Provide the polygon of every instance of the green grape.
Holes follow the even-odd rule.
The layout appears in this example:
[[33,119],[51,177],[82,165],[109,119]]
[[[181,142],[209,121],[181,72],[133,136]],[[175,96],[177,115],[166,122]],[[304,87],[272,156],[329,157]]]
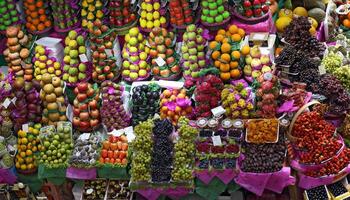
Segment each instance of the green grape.
[[338,68],[342,66],[342,57],[335,53],[331,52],[325,56],[324,57],[321,63],[325,68],[327,72],[332,73]]

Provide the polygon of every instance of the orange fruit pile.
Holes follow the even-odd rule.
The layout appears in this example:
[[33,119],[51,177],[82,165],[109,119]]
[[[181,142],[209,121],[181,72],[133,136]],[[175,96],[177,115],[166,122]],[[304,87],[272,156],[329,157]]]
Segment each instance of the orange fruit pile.
[[48,7],[47,3],[42,0],[25,0],[24,3],[24,7],[26,19],[26,28],[33,32],[40,31],[42,31],[53,26],[52,25],[51,17],[47,15],[46,10],[47,6]]

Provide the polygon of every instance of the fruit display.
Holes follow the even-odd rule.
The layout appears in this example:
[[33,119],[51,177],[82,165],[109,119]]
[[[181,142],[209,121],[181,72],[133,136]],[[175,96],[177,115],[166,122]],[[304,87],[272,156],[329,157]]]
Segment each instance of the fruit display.
[[215,1],[205,0],[203,1],[201,1],[201,5],[202,9],[201,14],[201,20],[202,24],[207,25],[213,25],[213,24],[217,25],[227,21],[230,19],[230,14],[225,6],[225,2],[220,0],[219,1]]
[[[198,134],[198,130],[188,125],[185,118],[181,117],[179,120],[181,125],[179,131],[179,140],[175,143],[174,147],[173,162],[174,169],[172,171],[172,180],[176,182],[192,181],[194,177],[192,172],[194,167],[194,160],[195,156],[194,154],[195,150],[195,146],[194,142],[196,137]],[[182,121],[185,124],[181,124]]]
[[148,62],[149,55],[150,51],[148,46],[146,44],[146,40],[140,32],[138,28],[134,27],[129,30],[128,34],[125,35],[125,43],[122,52],[123,61],[122,68],[122,75],[123,79],[130,82],[135,81],[140,81],[145,80],[149,78],[151,69]]
[[214,66],[220,70],[220,77],[223,81],[227,81],[231,79],[237,79],[241,77],[242,73],[242,61],[241,56],[249,54],[250,48],[246,46],[240,50],[240,43],[245,35],[245,31],[233,24],[229,27],[227,31],[223,29],[218,30],[217,34],[214,41],[210,42],[209,47],[212,52],[211,57],[214,63]]
[[171,0],[169,1],[169,5],[170,11],[169,9],[170,15],[170,24],[175,27],[182,27],[193,23],[194,22],[194,18],[193,11],[190,5],[190,1],[186,0]]
[[97,26],[93,24],[100,19],[102,21],[105,15],[106,10],[105,12],[104,8],[106,4],[105,2],[98,0],[84,0],[81,2],[82,10],[81,8],[82,27],[85,29],[91,30],[95,26]]
[[24,124],[28,122],[28,114],[26,98],[25,86],[25,82],[23,78],[16,78],[12,86],[12,90],[14,93],[14,95],[12,99],[15,98],[15,102],[11,102],[13,103],[10,108],[11,110],[11,119],[13,122],[14,127],[15,131],[20,129],[22,126],[22,124]]
[[18,149],[16,157],[15,162],[16,169],[20,172],[34,172],[37,168],[38,164],[37,159],[38,159],[35,155],[42,147],[40,143],[39,134],[41,128],[41,124],[32,124],[34,125],[29,125],[28,132],[21,130],[18,131],[18,142],[17,140]]
[[102,104],[100,109],[101,115],[101,119],[102,123],[106,126],[108,132],[113,131],[113,129],[117,130],[128,127],[131,121],[131,116],[129,112],[125,109],[123,99],[124,91],[124,87],[111,81],[107,80],[102,83],[101,86]]
[[267,118],[274,118],[276,114],[277,108],[277,99],[279,96],[279,82],[277,77],[271,73],[270,72],[266,72],[258,77],[257,81],[258,83],[257,87],[255,88],[256,100],[256,107],[257,111],[256,114],[258,117]]
[[186,90],[184,89],[179,90],[175,89],[167,89],[162,92],[162,93],[160,97],[160,115],[161,119],[163,119],[167,118],[171,121],[173,125],[177,125],[178,119],[182,116],[189,116],[193,114],[193,109],[191,105],[191,101],[187,95],[186,94]]
[[324,185],[323,185],[307,190],[306,191],[306,192],[308,199],[328,199],[329,197],[327,189]]
[[2,88],[0,88],[0,104],[3,106],[0,106],[0,136],[4,137],[5,138],[9,137],[12,133],[13,123],[11,119],[11,113],[10,104],[8,105],[4,105],[4,104],[7,98],[8,102],[11,96],[11,92],[12,86],[11,88],[12,81],[12,77],[2,78],[0,76],[0,85],[2,85]]
[[100,137],[98,134],[94,134],[84,133],[89,135],[86,136],[88,137],[82,137],[86,135],[82,135],[76,140],[75,141],[73,150],[72,155],[69,161],[70,166],[76,167],[79,168],[87,168],[95,165],[99,157],[98,148],[99,150],[99,145],[101,141]]
[[31,51],[29,45],[30,38],[22,31],[20,26],[11,26],[6,29],[6,37],[8,38],[6,44],[7,48],[4,52],[5,59],[8,64],[9,68],[9,72],[13,73],[15,77],[23,77],[27,81],[31,81],[33,78],[33,65],[30,60],[31,58]]
[[223,83],[220,78],[214,75],[206,75],[201,82],[197,82],[196,88],[194,92],[196,104],[195,107],[195,114],[197,118],[200,117],[210,117],[212,114],[211,109],[215,108],[215,107],[219,106],[219,102],[221,101],[221,91],[224,87]]
[[255,79],[256,79],[262,74],[267,72],[271,72],[273,71],[272,67],[272,63],[269,55],[265,55],[261,54],[260,49],[258,46],[253,46],[250,50],[250,54],[245,57],[245,62],[246,64],[243,69],[243,73],[245,77],[245,79],[251,82]]
[[47,73],[54,77],[60,77],[62,74],[62,70],[60,61],[57,58],[49,56],[50,52],[46,47],[39,45],[35,47],[35,57],[33,58],[34,66],[34,76],[37,81],[41,81],[42,80],[42,76]]
[[221,93],[221,97],[222,107],[226,110],[225,115],[230,118],[235,119],[237,118],[242,119],[253,117],[254,113],[254,107],[251,88],[247,87],[243,82],[239,82],[235,85],[225,85],[225,86]]
[[19,22],[19,13],[17,9],[16,8],[16,2],[13,0],[5,0],[0,2],[0,16],[1,14],[0,21],[0,31],[4,31],[10,26],[15,24]]
[[132,195],[132,194],[129,187],[129,181],[115,180],[110,180],[108,185],[107,198],[108,199],[130,199]]
[[155,27],[166,27],[167,25],[167,20],[166,16],[164,16],[166,12],[161,7],[160,1],[158,0],[145,0],[141,1],[141,8],[139,23],[142,30],[149,32]]
[[[0,167],[3,169],[8,169],[12,167],[13,167],[14,163],[12,156],[7,152],[5,152],[5,154],[4,152],[2,156],[1,154],[0,163]],[[3,145],[2,142],[0,145]]]
[[243,14],[242,15],[249,18],[254,17],[260,17],[268,13],[269,9],[269,2],[265,0],[243,0],[242,3],[241,2],[244,12],[239,14]]
[[93,24],[93,28],[89,30],[90,34],[91,34],[90,39],[91,43],[90,47],[92,51],[93,67],[92,77],[93,81],[100,83],[106,80],[114,80],[118,75],[118,67],[116,61],[114,49],[115,44],[116,34],[113,30],[108,28],[108,26],[102,24],[102,21],[96,20]]
[[154,123],[150,118],[149,120],[139,123],[134,129],[134,133],[136,137],[132,142],[130,148],[133,148],[132,154],[131,169],[130,173],[131,177],[131,182],[148,182],[151,178],[151,168],[150,170],[151,162],[151,157],[153,146],[153,131]]
[[248,120],[246,124],[247,128],[246,135],[246,142],[259,144],[260,143],[273,143],[277,142],[278,138],[278,128],[279,124],[278,119],[255,119],[251,120]]
[[57,129],[52,125],[44,127],[40,129],[40,134],[39,136],[42,147],[40,151],[40,157],[39,164],[42,164],[47,167],[51,168],[55,168],[68,165],[68,162],[72,154],[73,145],[72,136],[72,127],[71,123],[67,122],[59,122],[57,125]]
[[80,23],[79,19],[78,6],[76,1],[76,3],[70,2],[66,0],[62,1],[58,0],[54,0],[49,2],[52,9],[52,12],[54,29],[59,32],[68,32],[68,30],[77,27],[78,23]]
[[132,126],[135,126],[141,122],[153,117],[159,111],[160,91],[160,87],[156,84],[151,84],[147,85],[141,85],[134,88],[133,88],[132,92],[132,97],[131,101],[132,105],[131,109],[132,115]]
[[109,19],[109,23],[112,27],[116,27],[118,28],[129,25],[136,21],[136,17],[135,13],[132,12],[131,7],[131,1],[127,0],[110,0],[108,6],[110,8]]
[[82,199],[90,200],[99,199],[104,199],[108,184],[108,180],[86,180],[84,183],[83,194]]
[[330,184],[331,185],[327,185],[327,188],[332,195],[336,197],[337,197],[348,192],[346,187],[343,185],[341,181],[338,181],[338,182]]
[[65,121],[67,120],[66,113],[66,106],[63,91],[64,82],[59,78],[57,77],[53,77],[49,74],[47,73],[42,76],[42,79],[40,83],[41,87],[40,96],[42,103],[43,108],[42,117],[42,124],[54,125],[58,122],[61,121]]
[[150,50],[149,54],[151,58],[152,68],[152,72],[153,76],[157,79],[174,80],[180,78],[181,70],[178,63],[179,57],[174,50],[174,44],[175,37],[173,32],[169,32],[164,28],[157,27],[152,29],[149,36],[148,41],[149,47],[150,45]]
[[128,163],[128,141],[126,136],[125,135],[117,136],[110,135],[107,140],[103,141],[102,144],[102,148],[100,152],[99,159],[99,163],[102,164],[110,164],[118,166],[123,166],[125,167]]
[[31,33],[36,34],[41,34],[47,31],[53,27],[51,15],[49,7],[49,2],[40,0],[33,1],[31,0],[24,0],[23,5],[25,13],[25,19],[26,23],[25,24],[26,27]]
[[186,31],[183,35],[183,40],[181,48],[181,60],[184,78],[186,79],[185,84],[186,87],[190,87],[194,85],[196,80],[199,78],[204,69],[208,68],[205,56],[206,51],[205,46],[207,40],[204,36],[204,29],[200,28],[193,24],[186,26]]
[[78,84],[74,89],[74,93],[76,96],[73,102],[73,127],[79,130],[84,132],[88,132],[97,127],[100,123],[100,114],[99,109],[100,105],[99,90],[96,84],[92,85],[89,83],[83,82]]
[[[26,106],[27,112],[28,110],[27,117],[29,122],[40,123],[41,121],[42,108],[41,107],[41,100],[39,95],[40,89],[40,84],[37,82],[33,80],[32,82],[26,82],[24,87],[25,95]],[[16,97],[16,102],[18,98],[19,99],[20,98]]]
[[[66,82],[69,85],[74,85],[78,82],[83,81],[87,81],[90,77],[91,69],[89,69],[90,65],[88,61],[86,56],[87,52],[85,45],[85,39],[83,35],[79,34],[74,30],[70,31],[65,39],[65,43],[63,63],[64,63],[62,75],[62,80]],[[82,58],[87,60],[82,60],[81,56],[85,58]]]

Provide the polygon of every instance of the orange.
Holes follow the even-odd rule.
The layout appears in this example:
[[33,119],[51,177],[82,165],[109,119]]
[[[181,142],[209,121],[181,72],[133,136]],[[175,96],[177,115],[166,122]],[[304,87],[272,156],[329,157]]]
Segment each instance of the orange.
[[231,65],[227,64],[222,63],[220,66],[220,71],[223,72],[228,72],[230,70],[230,66]]
[[225,37],[222,41],[222,43],[229,43],[230,42],[229,38]]
[[244,55],[248,55],[250,52],[250,47],[248,45],[244,45],[241,50],[241,53]]
[[33,158],[31,157],[26,157],[25,160],[26,163],[29,164],[33,162]]
[[231,55],[235,60],[239,60],[240,58],[240,52],[238,51],[233,51],[231,54]]
[[231,38],[234,42],[238,42],[241,41],[242,37],[238,34],[233,34],[231,37]]
[[346,28],[350,28],[350,20],[348,19],[344,19],[343,22],[343,24]]
[[234,69],[230,71],[230,74],[231,78],[239,78],[240,76],[240,71],[238,69]]
[[30,15],[32,18],[37,18],[38,17],[38,13],[36,12],[31,12]]
[[167,112],[167,116],[172,117],[173,117],[175,113],[173,112],[175,111],[170,111],[170,110]]
[[231,45],[228,43],[223,43],[221,46],[221,52],[226,53],[231,51]]
[[51,23],[52,25],[51,21],[47,20],[49,21],[47,21],[44,23],[46,27],[51,27]]
[[33,19],[32,24],[34,25],[38,25],[40,22],[40,20],[38,19]]
[[350,19],[350,11],[347,15],[347,18]]
[[216,50],[216,51],[213,52],[212,55],[211,55],[214,60],[218,59],[220,55],[220,52]]
[[221,62],[217,60],[214,62],[214,66],[216,67],[220,67]]
[[27,156],[31,156],[32,155],[32,151],[30,150],[26,150],[26,154]]
[[224,39],[224,36],[219,34],[215,36],[215,41],[220,42]]
[[229,54],[225,53],[221,55],[221,59],[227,62],[227,63],[230,62],[231,58]]
[[36,3],[36,7],[40,8],[43,7],[44,4],[43,1],[39,1]]
[[223,29],[219,29],[221,30],[218,30],[217,35],[225,35],[226,33],[227,32]]
[[232,33],[231,35],[231,32],[227,31],[226,34],[226,36],[231,37]]
[[27,168],[28,167],[24,164],[21,165],[21,170],[26,170]]
[[26,157],[26,153],[24,152],[20,152],[20,156],[23,158]]
[[39,31],[41,31],[45,29],[45,24],[40,23],[40,25],[39,23],[37,27]]
[[226,81],[230,79],[230,73],[228,72],[221,72],[220,74],[220,78],[224,81]]
[[275,51],[275,55],[277,56],[281,53],[282,49],[281,47],[277,47]]
[[40,15],[39,19],[41,22],[45,22],[47,19],[46,20],[46,15]]
[[231,61],[230,64],[230,69],[234,69],[238,67],[239,63],[236,61]]
[[37,8],[33,5],[28,5],[28,10],[33,11],[37,10],[35,9]]
[[245,36],[245,32],[244,29],[239,28],[237,33],[243,38]]
[[235,25],[231,25],[229,28],[229,32],[232,34],[234,34],[238,32],[238,27]]
[[30,24],[29,23],[30,28],[28,28],[32,31],[36,31],[36,27],[34,25]]
[[45,10],[41,8],[38,10],[39,15],[40,14],[41,15],[45,14]]
[[213,41],[209,43],[209,48],[211,49],[215,49],[217,47],[218,43],[219,42]]

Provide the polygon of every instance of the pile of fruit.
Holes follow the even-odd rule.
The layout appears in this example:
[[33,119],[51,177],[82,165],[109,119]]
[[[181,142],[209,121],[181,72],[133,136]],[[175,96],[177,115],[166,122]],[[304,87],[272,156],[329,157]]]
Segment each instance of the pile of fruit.
[[14,99],[16,100],[11,102],[14,104],[10,106],[11,118],[13,122],[15,130],[19,130],[24,123],[28,122],[28,112],[27,107],[26,96],[25,85],[27,88],[28,84],[25,84],[25,82],[23,78],[16,78],[13,84],[12,85],[12,91],[14,94],[12,99],[16,98]]
[[104,1],[96,0],[83,0],[81,3],[82,8],[81,12],[82,22],[82,27],[86,29],[90,30],[95,27],[94,23],[99,20],[101,20],[102,21],[105,14],[104,7],[106,3]]
[[147,85],[143,85],[133,88],[132,93],[132,100],[131,98],[132,106],[132,126],[135,126],[141,122],[153,117],[159,110],[160,88],[157,84],[151,84]]
[[108,80],[109,81],[104,81],[101,85],[102,105],[100,110],[101,114],[101,120],[102,122],[106,127],[109,132],[113,131],[113,129],[118,130],[126,127],[130,124],[131,118],[130,113],[127,112],[124,106],[123,97],[124,93],[124,88],[120,85]]
[[11,112],[10,105],[4,105],[4,102],[10,98],[11,96],[11,91],[12,87],[11,86],[12,82],[12,78],[11,77],[3,78],[0,77],[0,85],[2,85],[2,88],[0,88],[0,102],[2,106],[0,106],[0,136],[4,137],[5,138],[9,137],[12,133],[13,123],[11,119]]
[[130,199],[132,195],[132,194],[129,187],[129,181],[117,180],[110,180],[109,182],[107,194],[107,199]]
[[107,140],[103,141],[102,144],[102,148],[100,152],[99,163],[102,164],[104,163],[109,164],[120,166],[126,166],[128,163],[128,158],[127,160],[128,154],[128,141],[126,136],[125,135],[117,136],[110,135]]
[[[129,30],[129,33],[125,35],[125,43],[122,52],[123,59],[122,74],[123,79],[127,81],[140,81],[149,78],[151,69],[147,62],[149,55],[149,48],[146,44],[146,40],[140,32],[138,28],[134,27]],[[152,4],[147,4],[150,5]]]
[[30,50],[28,46],[29,44],[29,37],[22,31],[20,26],[11,26],[6,29],[6,34],[7,40],[6,44],[7,48],[3,53],[5,57],[6,62],[8,63],[9,71],[13,73],[15,77],[23,77],[27,81],[31,81],[33,78],[33,64],[31,63]]
[[[87,51],[85,45],[85,38],[74,30],[72,30],[71,32],[70,30],[65,40],[64,57],[63,61],[64,63],[62,80],[69,84],[69,85],[73,84],[73,85],[81,81],[85,81],[89,79],[89,72],[90,74],[89,68],[88,70],[89,64],[86,55]],[[86,60],[82,60],[79,56],[83,56]]]
[[244,83],[240,82],[239,82],[235,85],[225,85],[225,88],[222,90],[221,95],[222,106],[226,111],[225,115],[230,118],[235,119],[244,119],[248,118],[253,117],[253,113],[254,107],[251,89],[247,87]]
[[33,124],[35,125],[30,125],[28,129],[28,132],[21,130],[18,131],[18,139],[17,143],[18,147],[18,151],[16,157],[15,163],[16,169],[20,172],[30,171],[32,172],[36,170],[37,168],[37,159],[35,155],[38,151],[42,149],[39,138],[39,133],[41,128],[41,124]]
[[279,124],[278,119],[252,119],[247,121],[246,126],[246,142],[259,144],[264,143],[274,143],[277,141],[278,137],[279,134],[278,129]]
[[114,56],[114,52],[113,50],[115,42],[116,36],[116,32],[115,32],[107,26],[102,24],[102,21],[97,20],[93,23],[93,27],[89,30],[90,34],[90,40],[91,42],[90,47],[92,51],[93,65],[92,79],[96,82],[100,83],[106,80],[114,80],[118,76],[116,60]]
[[178,56],[174,50],[174,40],[175,40],[173,32],[169,32],[164,28],[155,27],[157,28],[153,28],[149,35],[148,42],[150,49],[149,53],[151,58],[152,68],[152,72],[153,76],[157,79],[167,79],[167,80],[180,78],[181,70],[178,63]]
[[269,55],[265,55],[261,54],[259,46],[255,46],[250,49],[250,54],[245,57],[245,62],[246,64],[243,69],[243,73],[246,79],[250,81],[251,82],[255,79],[257,79],[261,74],[272,71],[271,65],[272,65]]
[[201,5],[202,9],[201,18],[202,23],[207,24],[211,24],[209,25],[216,24],[220,24],[224,22],[225,20],[225,22],[230,19],[230,14],[225,7],[224,2],[223,0],[214,1],[208,0],[203,0],[205,1],[201,1]]
[[[75,140],[74,147],[71,158],[70,157],[69,164],[72,166],[79,168],[87,168],[95,165],[97,161],[99,158],[99,144],[101,143],[100,138],[101,137],[97,134],[83,133],[79,138]],[[82,136],[86,136],[83,134],[89,134],[85,137]]]
[[[42,110],[41,105],[41,100],[39,96],[40,89],[40,85],[35,81],[31,81],[33,82],[26,82],[24,88],[25,94],[26,110],[28,111],[27,116],[29,122],[40,123],[41,121]],[[20,102],[22,100],[17,97],[16,98],[16,103],[18,98]]]
[[0,167],[3,169],[8,169],[14,166],[14,162],[13,158],[9,152],[8,152],[6,147],[6,143],[2,142],[0,142],[0,153],[1,151],[0,158]]
[[5,31],[9,26],[13,25],[19,21],[19,14],[16,8],[16,2],[13,0],[5,0],[0,2],[0,31]]
[[176,27],[182,27],[189,24],[193,23],[193,19],[194,15],[192,13],[193,11],[188,0],[170,0],[169,2],[170,24]]
[[269,2],[265,0],[242,0],[239,9],[238,9],[241,15],[242,14],[244,16],[249,18],[254,17],[260,17],[268,13],[269,9]]
[[221,99],[221,91],[224,87],[223,83],[219,77],[212,75],[208,75],[204,77],[203,76],[203,80],[199,82],[197,82],[196,88],[194,93],[195,97],[196,106],[195,107],[195,114],[197,117],[209,117],[212,115],[211,110],[212,109],[218,106]]
[[110,10],[109,17],[109,22],[112,27],[118,27],[118,28],[129,25],[130,24],[136,20],[136,16],[133,12],[132,14],[131,6],[131,2],[128,0],[113,0],[109,1],[109,6]]
[[82,198],[87,200],[104,199],[108,184],[108,180],[86,180],[84,183],[83,194]]
[[73,124],[74,128],[84,132],[88,132],[97,127],[100,123],[99,101],[100,101],[99,95],[99,91],[96,84],[92,86],[90,83],[82,82],[83,83],[78,83],[74,90],[74,93],[76,96],[73,102]]
[[269,72],[268,72],[259,76],[257,80],[258,83],[256,89],[255,87],[256,101],[256,107],[257,111],[256,114],[258,117],[265,118],[274,118],[276,114],[277,110],[277,99],[279,96],[279,87],[280,87],[278,78],[276,76]]
[[26,24],[26,28],[32,33],[42,33],[47,31],[52,28],[52,22],[51,15],[49,7],[49,2],[41,0],[34,1],[32,0],[24,0],[23,4],[25,13]]
[[143,0],[141,4],[141,12],[139,21],[140,25],[141,28],[146,31],[149,32],[155,27],[166,27],[167,23],[166,25],[167,20],[165,16],[164,17],[164,12],[161,8],[160,0]]
[[67,3],[67,1],[55,0],[50,1],[50,3],[52,10],[52,14],[54,23],[54,27],[56,31],[61,31],[68,32],[69,29],[72,29],[78,25],[77,23],[81,21],[79,21],[78,4],[79,3],[75,2]]
[[182,116],[189,116],[191,115],[193,110],[191,105],[191,101],[187,95],[186,94],[186,90],[182,89],[183,90],[171,89],[167,89],[165,90],[164,90],[160,97],[161,101],[160,102],[160,115],[161,119],[163,119],[167,118],[171,121],[173,125],[177,125],[178,119]]
[[40,96],[43,106],[42,119],[42,124],[56,125],[57,122],[61,121],[65,121],[67,120],[66,113],[66,106],[63,91],[64,82],[59,78],[57,77],[53,77],[49,74],[47,73],[43,75],[40,83],[41,87]]
[[72,153],[73,146],[72,135],[72,127],[71,123],[67,122],[59,122],[57,125],[57,132],[54,126],[46,126],[40,129],[40,134],[39,136],[42,147],[40,150],[40,157],[39,163],[47,167],[52,168],[56,168],[62,166],[67,166],[69,160]]
[[61,65],[59,61],[55,58],[49,56],[50,52],[46,47],[39,45],[35,47],[35,57],[33,58],[34,66],[34,75],[35,79],[39,81],[42,80],[42,76],[47,73],[54,77],[60,77],[62,74]]
[[246,45],[240,52],[240,43],[245,35],[245,31],[233,24],[229,28],[227,32],[223,29],[218,30],[217,34],[214,41],[210,42],[209,47],[212,51],[211,58],[213,59],[215,67],[217,67],[220,71],[220,77],[223,81],[227,81],[231,79],[239,79],[242,73],[241,70],[242,63],[241,60],[241,56],[249,54],[250,49]]
[[190,87],[194,85],[196,79],[198,79],[203,69],[207,68],[207,64],[205,56],[205,45],[207,41],[204,37],[204,30],[195,26],[196,25],[192,24],[186,27],[186,31],[183,35],[183,40],[181,48],[181,55],[182,55],[181,59],[182,67],[184,72],[183,75],[186,80],[185,85],[186,87]]

